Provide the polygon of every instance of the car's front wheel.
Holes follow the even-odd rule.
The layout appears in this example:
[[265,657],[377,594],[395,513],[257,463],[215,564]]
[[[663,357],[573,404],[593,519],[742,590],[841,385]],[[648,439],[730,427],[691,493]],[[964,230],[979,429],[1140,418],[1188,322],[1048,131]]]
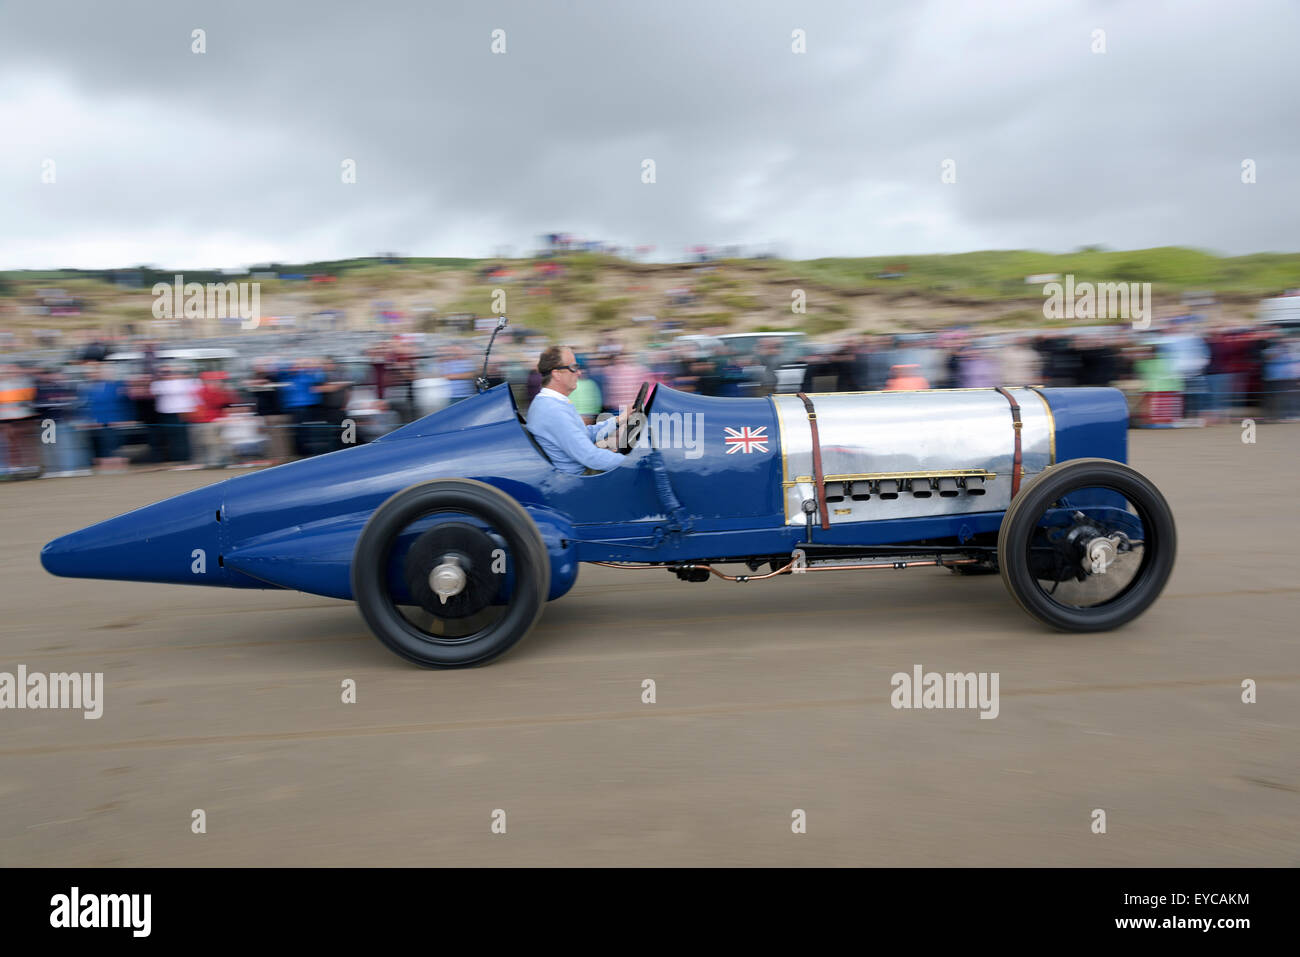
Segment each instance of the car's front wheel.
[[1172,511],[1154,484],[1129,466],[1106,459],[1077,459],[1047,469],[1021,491],[1003,517],[998,538],[998,563],[1006,587],[1025,611],[1042,622],[1064,631],[1090,632],[1116,629],[1142,614],[1159,596],[1172,570],[1177,544]]
[[[492,486],[474,480],[449,478],[418,484],[395,494],[379,507],[364,528],[355,549],[351,571],[352,593],[368,626],[380,641],[401,657],[427,667],[463,667],[487,662],[513,647],[536,624],[551,585],[549,557],[534,521],[518,503]],[[500,595],[509,591],[503,605]]]

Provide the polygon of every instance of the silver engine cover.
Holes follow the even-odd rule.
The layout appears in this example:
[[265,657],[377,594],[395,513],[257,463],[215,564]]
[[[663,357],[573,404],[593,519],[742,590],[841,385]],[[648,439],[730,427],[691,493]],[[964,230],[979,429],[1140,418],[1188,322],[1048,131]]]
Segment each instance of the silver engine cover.
[[[810,394],[817,418],[830,524],[1001,510],[1009,507],[1015,442],[1011,406],[1005,397],[993,389]],[[786,524],[801,525],[806,521],[803,502],[818,501],[813,479],[812,431],[805,407],[797,395],[772,395],[780,433]],[[1008,388],[1021,408],[1023,483],[1055,461],[1055,424],[1045,396],[1032,388]]]

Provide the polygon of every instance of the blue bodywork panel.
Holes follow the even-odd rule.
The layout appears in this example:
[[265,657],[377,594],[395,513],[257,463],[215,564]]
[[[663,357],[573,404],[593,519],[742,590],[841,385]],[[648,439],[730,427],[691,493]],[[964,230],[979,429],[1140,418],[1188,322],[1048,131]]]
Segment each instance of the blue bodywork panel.
[[[551,558],[551,600],[570,590],[582,561],[649,562],[727,560],[786,554],[806,539],[805,527],[785,524],[780,428],[772,399],[704,397],[659,387],[649,408],[662,431],[681,428],[680,440],[657,442],[674,492],[693,524],[688,533],[672,533],[655,487],[650,447],[635,447],[623,466],[601,474],[578,477],[555,470],[526,433],[508,387],[503,384],[401,428],[372,443],[236,477],[133,511],[54,540],[40,554],[45,569],[62,576],[255,588],[286,588],[349,600],[352,555],[363,526],[386,499],[408,487],[438,478],[472,478],[496,487],[523,505],[537,525]],[[1087,456],[1126,460],[1127,409],[1121,392],[1103,388],[1041,389],[1054,421],[1055,461]],[[958,539],[998,530],[1003,512],[996,511],[845,523],[813,529],[813,541],[826,544],[875,545]],[[393,581],[395,596],[405,587]]]

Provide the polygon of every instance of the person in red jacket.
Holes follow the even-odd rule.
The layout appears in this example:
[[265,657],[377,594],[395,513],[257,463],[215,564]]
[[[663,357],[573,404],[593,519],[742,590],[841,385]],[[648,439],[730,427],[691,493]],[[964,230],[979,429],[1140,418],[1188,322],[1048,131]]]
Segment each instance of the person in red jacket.
[[223,383],[227,373],[219,371],[207,371],[200,375],[201,384],[198,393],[198,407],[190,414],[199,447],[199,458],[205,467],[222,467],[228,459],[228,451],[223,435],[221,421],[225,414],[226,408],[236,403],[239,398]]

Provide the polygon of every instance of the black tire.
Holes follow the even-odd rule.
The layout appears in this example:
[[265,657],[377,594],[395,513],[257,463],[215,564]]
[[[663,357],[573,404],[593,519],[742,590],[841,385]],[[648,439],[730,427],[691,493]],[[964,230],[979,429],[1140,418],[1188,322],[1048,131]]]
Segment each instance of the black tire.
[[[1003,517],[998,538],[998,560],[1004,584],[1020,606],[1029,614],[1050,627],[1072,632],[1095,632],[1116,629],[1141,615],[1161,593],[1173,568],[1176,550],[1176,533],[1173,515],[1166,501],[1154,484],[1131,467],[1108,459],[1092,458],[1072,460],[1046,470],[1020,491]],[[1124,495],[1143,523],[1142,561],[1129,582],[1111,599],[1090,607],[1075,607],[1056,600],[1042,588],[1030,565],[1029,547],[1039,529],[1039,521],[1047,509],[1072,490],[1101,487]]]
[[[407,488],[386,500],[368,521],[356,545],[351,570],[352,594],[369,628],[390,650],[407,660],[426,667],[444,668],[463,667],[484,663],[506,652],[528,633],[538,619],[550,588],[550,558],[534,521],[518,503],[491,485],[468,479],[450,478],[431,481]],[[490,525],[507,541],[508,561],[513,563],[514,587],[509,603],[496,621],[485,624],[482,630],[462,638],[442,639],[421,630],[404,616],[390,596],[387,577],[393,540],[411,523],[436,512],[451,512],[472,516]]]

